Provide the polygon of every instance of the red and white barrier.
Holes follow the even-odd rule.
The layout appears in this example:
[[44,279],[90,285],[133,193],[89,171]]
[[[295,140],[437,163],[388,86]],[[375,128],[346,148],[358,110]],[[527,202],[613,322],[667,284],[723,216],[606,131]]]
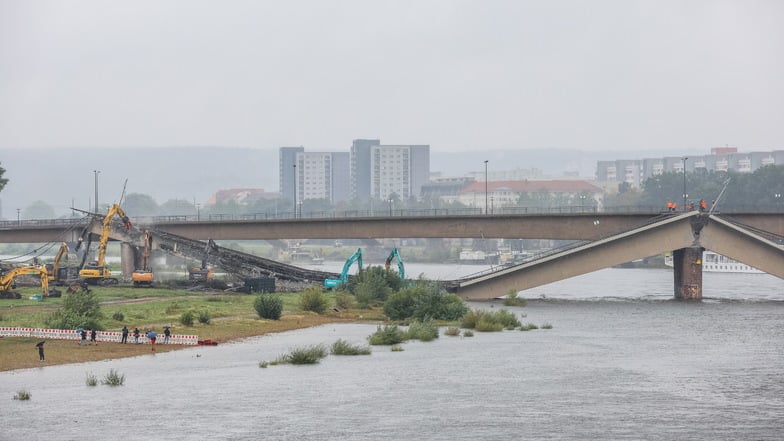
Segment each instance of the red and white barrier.
[[[52,339],[81,341],[81,335],[74,330],[36,328],[15,327],[0,327],[0,336],[5,337],[31,337],[45,339]],[[96,342],[109,342],[120,343],[122,338],[122,333],[115,331],[96,331]],[[198,335],[179,335],[171,334],[168,344],[189,345],[198,345]],[[139,338],[139,344],[149,344],[149,340],[143,333]],[[163,334],[159,333],[155,344],[164,344],[164,338]],[[134,344],[133,336],[129,332],[128,339],[128,344]],[[88,342],[90,337],[88,334]]]

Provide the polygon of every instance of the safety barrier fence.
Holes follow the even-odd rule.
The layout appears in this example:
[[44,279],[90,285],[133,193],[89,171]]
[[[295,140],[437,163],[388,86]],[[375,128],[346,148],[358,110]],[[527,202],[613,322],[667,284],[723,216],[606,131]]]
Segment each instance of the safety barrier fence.
[[[38,328],[11,327],[0,327],[0,336],[5,337],[30,337],[46,339],[72,340],[76,342],[81,342],[81,334],[75,330],[52,329]],[[198,335],[186,335],[172,334],[169,338],[168,344],[189,345],[198,345]],[[122,332],[116,331],[96,331],[96,342],[109,342],[120,343],[122,339]],[[149,344],[150,342],[143,330],[140,330],[140,335],[138,339],[138,344]],[[136,343],[132,330],[130,330],[126,341],[130,344]],[[160,344],[164,343],[165,336],[159,332],[155,343]],[[87,341],[90,342],[90,333],[88,330],[87,335]]]

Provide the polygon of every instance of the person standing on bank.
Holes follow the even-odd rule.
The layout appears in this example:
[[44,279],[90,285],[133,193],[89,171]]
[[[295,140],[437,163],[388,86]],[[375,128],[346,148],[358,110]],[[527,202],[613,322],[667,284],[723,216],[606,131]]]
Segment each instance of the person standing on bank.
[[139,327],[136,327],[133,332],[134,340],[135,340],[134,343],[137,344],[139,343],[140,332],[138,328]]
[[45,361],[44,350],[44,345],[45,341],[41,341],[37,343],[36,346],[38,349],[39,357],[40,361]]
[[171,335],[170,327],[166,326],[164,328],[164,344],[168,344],[169,343],[169,339]]
[[92,329],[91,331],[91,335],[90,340],[92,344],[97,344],[96,339],[96,337],[97,333],[95,329]]
[[122,336],[121,343],[123,344],[127,344],[127,339],[129,332],[127,326],[123,326],[122,331]]
[[146,335],[150,342],[152,347],[151,351],[155,351],[155,345],[157,338],[157,334],[154,330],[149,329]]

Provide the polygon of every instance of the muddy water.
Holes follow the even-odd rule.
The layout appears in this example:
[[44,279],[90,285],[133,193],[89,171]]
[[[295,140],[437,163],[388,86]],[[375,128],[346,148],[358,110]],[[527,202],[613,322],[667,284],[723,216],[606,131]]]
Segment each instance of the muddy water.
[[[403,352],[392,352],[386,347],[374,347],[371,356],[349,357],[329,356],[318,365],[258,367],[261,360],[271,360],[295,347],[344,340],[363,344],[375,325],[333,325],[249,339],[241,342],[117,360],[0,373],[0,440],[69,440],[237,440],[269,439],[280,440],[400,440],[423,439],[452,440],[500,439],[571,440],[597,439],[662,440],[781,439],[784,427],[784,295],[780,280],[768,277],[712,279],[714,296],[701,303],[681,303],[670,300],[671,286],[659,288],[660,274],[619,269],[532,292],[526,308],[511,308],[524,322],[553,324],[553,329],[524,332],[479,333],[470,338],[441,336],[437,341],[405,343]],[[122,387],[85,386],[88,372],[101,377],[114,368],[127,377]],[[33,394],[29,402],[11,399],[22,388]],[[500,304],[473,304],[474,308],[502,308]]]

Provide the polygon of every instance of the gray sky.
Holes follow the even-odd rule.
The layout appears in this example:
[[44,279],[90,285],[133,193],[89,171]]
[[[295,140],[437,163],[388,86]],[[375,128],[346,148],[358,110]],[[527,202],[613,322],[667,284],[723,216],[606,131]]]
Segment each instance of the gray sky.
[[0,1],[0,147],[234,146],[273,149],[286,145],[303,145],[310,150],[346,150],[354,138],[379,137],[384,144],[431,144],[433,151],[451,151],[555,147],[593,149],[708,148],[727,144],[743,150],[784,148],[784,2],[747,0],[641,1],[402,0],[170,1]]

